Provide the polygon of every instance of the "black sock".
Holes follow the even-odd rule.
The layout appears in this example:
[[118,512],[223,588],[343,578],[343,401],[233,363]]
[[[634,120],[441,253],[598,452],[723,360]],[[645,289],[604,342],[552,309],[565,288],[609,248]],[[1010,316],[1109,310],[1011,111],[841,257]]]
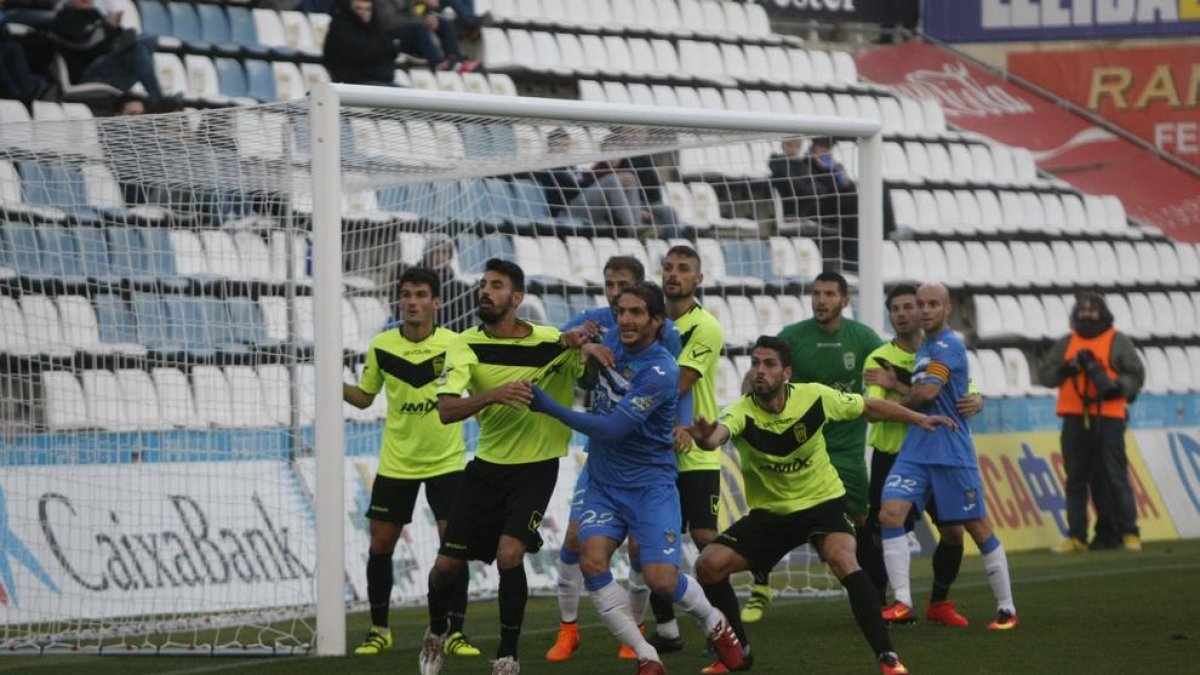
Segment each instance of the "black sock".
[[749,648],[749,641],[740,617],[738,598],[728,578],[722,581],[712,585],[702,585],[704,592],[710,603],[724,614],[745,650]]
[[391,555],[369,554],[367,566],[367,584],[372,626],[385,627],[389,625],[390,596],[393,588],[393,568]]
[[770,574],[771,570],[751,570],[754,585],[763,586],[770,586]]
[[868,575],[863,570],[857,570],[841,580],[842,585],[846,588],[852,611],[860,628],[876,655],[894,651],[892,647],[886,625],[882,619],[875,590]]
[[930,601],[937,602],[946,600],[951,586],[956,579],[961,566],[964,548],[962,544],[954,545],[939,542],[934,552],[932,561],[934,577]]
[[868,526],[858,529],[856,554],[860,566],[872,581],[881,607],[886,604],[886,591],[888,582],[882,547],[877,538],[879,535],[875,533]]
[[523,563],[508,569],[499,570],[499,613],[501,632],[500,642],[497,652],[497,659],[509,656],[518,659],[518,642],[528,598],[528,587],[525,569]]
[[[439,635],[446,635],[448,630],[447,619],[452,596],[454,578],[436,575],[436,567],[430,574],[428,585],[429,589],[427,594],[430,623],[429,629],[433,633]],[[466,575],[465,568],[460,573]]]
[[656,624],[663,624],[675,620],[674,604],[669,599],[660,597],[658,593],[650,593],[650,604],[655,618]]
[[448,614],[449,628],[450,633],[463,632],[468,601],[469,579],[469,570],[465,565],[453,585],[451,594]]

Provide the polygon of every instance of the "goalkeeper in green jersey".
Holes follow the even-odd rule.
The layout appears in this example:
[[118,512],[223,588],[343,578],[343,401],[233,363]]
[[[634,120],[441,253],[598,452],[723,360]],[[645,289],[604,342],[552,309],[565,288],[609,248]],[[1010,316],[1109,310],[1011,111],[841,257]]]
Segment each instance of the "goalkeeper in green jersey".
[[[407,269],[400,279],[399,311],[403,322],[376,335],[368,348],[363,375],[357,385],[343,384],[343,400],[363,410],[384,390],[389,407],[381,443],[379,467],[373,485],[367,514],[371,541],[367,566],[367,584],[372,626],[364,642],[354,650],[357,655],[374,655],[391,648],[393,641],[389,625],[390,598],[393,585],[393,553],[403,527],[411,522],[418,492],[423,485],[441,537],[445,535],[446,519],[457,491],[467,457],[460,423],[442,425],[436,411],[436,391],[448,344],[458,334],[437,325],[435,318],[441,304],[439,275],[427,268],[416,267]],[[445,643],[446,654],[477,657],[481,652],[462,635],[468,596],[468,579],[464,574],[452,591],[450,636]]]

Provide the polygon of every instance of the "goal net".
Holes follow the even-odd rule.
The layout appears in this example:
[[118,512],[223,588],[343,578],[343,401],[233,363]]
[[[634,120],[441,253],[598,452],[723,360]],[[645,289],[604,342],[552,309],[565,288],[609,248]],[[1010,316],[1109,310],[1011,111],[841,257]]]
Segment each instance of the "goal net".
[[[789,120],[749,114],[738,124],[722,113],[658,110],[512,99],[492,112],[443,109],[384,90],[381,101],[346,103],[333,110],[338,150],[331,165],[328,133],[309,131],[317,101],[97,120],[68,104],[60,120],[0,126],[0,639],[0,648],[19,653],[64,651],[292,654],[321,649],[315,619],[320,592],[325,606],[366,608],[367,507],[387,407],[382,395],[365,411],[341,404],[318,370],[333,359],[343,382],[357,382],[371,337],[394,324],[398,274],[413,264],[437,267],[444,278],[441,323],[459,330],[474,324],[473,285],[489,257],[515,260],[530,281],[522,316],[558,326],[580,311],[604,305],[603,266],[612,255],[634,256],[657,281],[663,254],[676,243],[698,250],[705,278],[697,295],[725,328],[725,347],[714,382],[720,405],[738,398],[752,340],[809,316],[807,286],[822,269],[843,271],[878,296],[877,273],[858,262],[860,146],[871,125],[831,119]],[[394,603],[420,605],[438,543],[435,518],[421,498],[394,555]],[[577,436],[541,531],[547,543],[528,563],[533,592],[551,593],[555,585],[553,558],[566,529],[569,495],[584,456]],[[787,589],[797,592],[838,588],[813,552],[799,548],[776,569]],[[735,453],[723,455],[722,527],[746,510]],[[334,286],[322,285],[329,217],[339,249]],[[494,568],[475,566],[470,580],[473,598],[495,593]],[[770,170],[786,139],[794,156],[782,179]]]

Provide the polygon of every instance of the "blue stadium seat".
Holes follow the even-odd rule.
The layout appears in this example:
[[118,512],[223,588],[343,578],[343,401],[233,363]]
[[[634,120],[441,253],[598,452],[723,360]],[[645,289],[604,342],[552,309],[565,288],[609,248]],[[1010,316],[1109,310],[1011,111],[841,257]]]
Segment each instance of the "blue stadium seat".
[[104,293],[93,297],[97,318],[100,338],[101,342],[112,344],[124,343],[129,344],[139,342],[138,328],[134,315],[127,304],[119,295]]
[[229,18],[223,5],[203,3],[196,6],[200,27],[201,36],[204,41],[210,43],[218,54],[233,56],[239,54],[241,49],[233,37]]
[[249,93],[245,72],[241,63],[235,59],[231,58],[218,57],[213,60],[217,71],[219,82],[218,86],[221,94],[233,97],[248,97]]
[[266,327],[258,304],[249,298],[239,297],[227,300],[227,306],[230,322],[233,328],[233,338],[237,343],[245,345],[258,345],[268,343]]
[[388,211],[405,211],[407,202],[408,186],[403,185],[377,190],[377,202],[381,210]]
[[204,320],[209,329],[212,345],[223,351],[246,351],[246,346],[237,339],[227,306],[225,301],[214,298],[206,298],[198,300],[203,314]]
[[83,272],[78,242],[66,227],[43,225],[37,229],[42,251],[43,270],[47,275],[59,278],[66,284],[78,284],[87,281]]
[[167,7],[175,37],[185,42],[189,51],[206,52],[211,51],[211,44],[204,41],[201,30],[201,23],[196,10],[190,3],[182,2],[168,2]]
[[567,322],[573,315],[571,308],[566,298],[561,295],[555,294],[542,295],[543,304],[545,308],[548,323],[554,326],[560,326]]
[[133,292],[131,300],[136,329],[136,342],[143,345],[149,349],[169,351],[178,349],[179,345],[168,323],[168,317],[163,303],[157,294],[146,292]]
[[113,227],[106,230],[108,249],[108,257],[111,274],[116,277],[122,278],[144,280],[148,278],[146,274],[150,269],[150,260],[139,230],[135,228],[123,227]]
[[771,254],[768,242],[761,240],[748,240],[739,242],[727,243],[723,245],[726,261],[726,273],[731,276],[740,277],[750,277],[760,279],[767,283],[775,280],[771,265]]
[[46,275],[43,266],[43,255],[36,232],[32,227],[10,223],[6,223],[0,230],[0,237],[7,252],[6,256],[9,261],[9,266],[20,275],[35,278],[40,278]]
[[273,71],[269,62],[258,60],[248,60],[244,63],[248,85],[248,96],[263,102],[276,101],[276,85]]
[[232,41],[237,44],[247,53],[255,56],[266,57],[270,52],[269,48],[260,44],[250,8],[239,6],[228,6],[226,10],[230,25]]
[[497,211],[496,204],[492,192],[482,179],[476,179],[466,180],[463,192],[466,203],[466,207],[459,217],[464,220],[470,220],[492,226],[503,225],[506,221]]
[[174,36],[175,32],[170,14],[162,3],[155,0],[139,0],[136,4],[140,15],[143,33],[158,36]]
[[489,257],[479,235],[464,233],[455,236],[455,244],[458,254],[458,261],[459,269],[463,274],[480,275],[483,271],[483,265]]
[[172,342],[185,351],[197,356],[208,356],[215,353],[215,339],[212,326],[208,323],[205,303],[209,300],[194,297],[164,296],[162,303],[167,319],[167,327],[172,337]]
[[516,200],[509,182],[496,178],[484,178],[484,183],[492,195],[492,206],[496,215],[502,220],[519,227],[532,225],[533,221],[518,212]]
[[90,279],[101,280],[111,278],[111,273],[108,261],[107,246],[103,231],[99,228],[87,227],[72,228],[72,232],[77,241],[77,246],[80,256],[80,268],[81,274]]
[[554,223],[554,219],[551,213],[542,188],[532,181],[522,179],[513,181],[512,188],[516,201],[516,209],[519,215],[533,222],[548,224]]
[[583,312],[596,307],[594,299],[590,296],[584,293],[574,293],[569,295],[568,299],[570,307],[571,317]]

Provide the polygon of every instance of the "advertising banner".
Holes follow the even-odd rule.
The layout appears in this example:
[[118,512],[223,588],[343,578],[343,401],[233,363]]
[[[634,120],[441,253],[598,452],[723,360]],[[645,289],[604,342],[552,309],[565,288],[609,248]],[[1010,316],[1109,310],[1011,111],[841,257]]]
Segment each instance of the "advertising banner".
[[298,489],[295,476],[285,462],[253,461],[124,465],[6,467],[0,475],[0,624],[127,616],[174,615],[312,604],[315,544],[310,508]]
[[1008,54],[1008,71],[1099,115],[1152,143],[1161,150],[1200,166],[1200,45],[1182,46],[1167,48],[1133,48],[1027,52]]
[[1200,34],[1200,0],[1017,0],[924,0],[924,33],[944,42],[1034,41],[1042,40],[1185,36]]
[[856,59],[859,72],[868,80],[893,86],[897,91],[909,97],[935,99],[942,107],[949,123],[1006,144],[1029,149],[1035,156],[1038,167],[1091,194],[1119,196],[1129,216],[1155,226],[1177,241],[1200,242],[1200,178],[1181,170],[1131,142],[1125,140],[1029,90],[1002,79],[936,46],[912,42],[900,46],[881,48],[860,53]]
[[1200,538],[1200,426],[1167,430],[1135,431],[1134,435],[1150,472],[1182,538]]
[[[978,435],[975,439],[989,516],[1006,549],[1012,551],[1049,548],[1067,536],[1065,474],[1058,433],[1032,432]],[[1178,532],[1139,447],[1134,434],[1130,433],[1126,438],[1129,471],[1142,538],[1149,541],[1178,538]]]
[[847,22],[864,23],[880,23],[884,17],[884,4],[889,0],[756,0],[765,7],[769,14],[785,22],[794,21],[815,20],[827,23]]

